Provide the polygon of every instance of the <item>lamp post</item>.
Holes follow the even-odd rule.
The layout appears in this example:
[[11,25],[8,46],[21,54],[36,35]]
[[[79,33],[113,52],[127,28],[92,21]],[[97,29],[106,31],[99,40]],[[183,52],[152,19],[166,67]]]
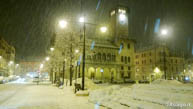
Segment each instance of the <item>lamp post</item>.
[[[166,70],[166,42],[164,38],[164,46],[163,44],[164,48],[163,52],[164,60],[164,75],[165,81],[167,79]],[[166,36],[168,34],[168,30],[166,29],[162,29],[161,31],[161,35],[164,36]]]

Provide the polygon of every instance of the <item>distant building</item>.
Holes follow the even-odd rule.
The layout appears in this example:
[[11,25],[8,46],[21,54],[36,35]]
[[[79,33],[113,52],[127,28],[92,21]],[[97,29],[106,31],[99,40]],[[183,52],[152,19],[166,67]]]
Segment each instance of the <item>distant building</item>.
[[193,81],[193,58],[189,58],[185,60],[185,69],[183,74],[181,75],[184,76],[184,79],[190,80]]
[[35,72],[39,71],[40,62],[28,61],[23,61],[21,62],[20,63],[20,69],[21,67],[20,75],[23,75],[29,72]]
[[135,56],[135,63],[136,79],[139,80],[151,80],[149,81],[159,78],[164,78],[164,50],[166,54],[165,56],[166,74],[167,79],[173,79],[182,80],[183,77],[180,75],[183,73],[184,69],[184,60],[183,56],[177,56],[172,53],[169,49],[162,46],[158,46],[160,47],[154,47],[144,48],[141,50],[137,50]]
[[[7,76],[12,74],[14,73],[13,69],[14,71],[14,66],[13,68],[14,63],[15,59],[15,48],[13,46],[8,44],[8,42],[7,42],[2,38],[0,36],[0,77],[1,75],[3,76]],[[11,62],[13,62],[13,65],[10,65],[8,67],[9,62],[13,61]]]

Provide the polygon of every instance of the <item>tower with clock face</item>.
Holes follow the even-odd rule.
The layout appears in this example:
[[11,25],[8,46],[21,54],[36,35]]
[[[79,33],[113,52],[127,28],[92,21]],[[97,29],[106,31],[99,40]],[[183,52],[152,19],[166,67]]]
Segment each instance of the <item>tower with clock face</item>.
[[120,6],[118,6],[118,7],[111,10],[110,13],[110,25],[111,33],[110,31],[112,38],[113,36],[114,41],[116,41],[123,38],[126,39],[124,38],[128,38],[128,12],[129,12],[128,8]]

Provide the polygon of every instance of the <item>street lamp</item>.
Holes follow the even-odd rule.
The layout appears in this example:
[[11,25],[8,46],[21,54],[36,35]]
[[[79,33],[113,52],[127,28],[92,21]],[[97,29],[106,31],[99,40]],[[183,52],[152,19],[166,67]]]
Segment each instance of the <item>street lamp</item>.
[[85,22],[85,18],[84,17],[80,17],[79,20],[79,22],[84,23]]
[[105,33],[107,31],[107,27],[103,26],[105,27],[101,27],[100,29],[102,33]]
[[48,57],[46,57],[46,61],[49,61],[51,59]]
[[[167,79],[166,70],[166,41],[164,45],[164,51],[163,49],[164,53],[163,52],[164,59],[164,69],[165,81]],[[164,38],[167,34],[168,36],[168,30],[166,29],[162,29],[161,32],[161,34]],[[165,42],[165,39],[164,40]]]
[[50,51],[54,51],[54,48],[50,48]]
[[59,20],[59,25],[62,29],[67,27],[67,21],[63,20],[61,20],[60,22]]
[[20,64],[16,64],[16,69],[19,65]]
[[80,51],[77,49],[76,48],[75,53],[78,53]]
[[166,29],[162,29],[161,32],[162,35],[167,35],[168,34],[168,30]]

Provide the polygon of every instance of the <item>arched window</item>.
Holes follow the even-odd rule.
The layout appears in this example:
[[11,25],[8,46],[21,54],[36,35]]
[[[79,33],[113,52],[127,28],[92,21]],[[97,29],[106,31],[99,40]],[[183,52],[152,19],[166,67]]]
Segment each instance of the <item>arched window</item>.
[[96,54],[93,55],[93,60],[96,60]]
[[128,63],[130,63],[130,57],[128,57]]
[[111,54],[109,52],[107,56],[107,61],[111,61]]
[[125,62],[127,65],[127,57],[125,55]]
[[98,53],[98,59],[100,62],[101,58],[101,53]]
[[121,57],[121,62],[125,61],[124,60],[124,57],[122,55]]
[[103,61],[106,61],[106,54],[104,52],[102,57]]

